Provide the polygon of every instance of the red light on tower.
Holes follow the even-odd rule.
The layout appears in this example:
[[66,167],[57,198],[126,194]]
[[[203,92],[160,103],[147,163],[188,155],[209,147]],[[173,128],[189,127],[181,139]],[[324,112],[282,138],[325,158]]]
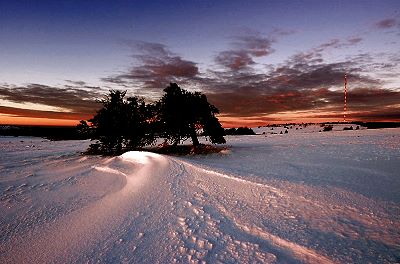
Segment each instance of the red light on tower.
[[343,117],[344,122],[346,122],[346,118],[347,102],[347,76],[345,72],[344,77],[344,108]]

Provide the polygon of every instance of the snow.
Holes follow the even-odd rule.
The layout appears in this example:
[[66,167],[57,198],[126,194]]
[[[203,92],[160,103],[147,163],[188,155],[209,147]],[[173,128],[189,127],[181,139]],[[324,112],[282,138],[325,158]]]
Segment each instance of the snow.
[[320,127],[310,126],[303,130],[290,129],[288,134],[272,134],[226,137],[230,149],[222,153],[203,156],[174,157],[145,152],[128,152],[118,157],[83,156],[78,153],[89,145],[90,141],[60,141],[54,142],[36,138],[0,137],[0,263],[86,263],[109,262],[136,263],[366,263],[394,263],[400,260],[400,129],[360,130],[344,131],[336,126],[333,131],[319,133]]

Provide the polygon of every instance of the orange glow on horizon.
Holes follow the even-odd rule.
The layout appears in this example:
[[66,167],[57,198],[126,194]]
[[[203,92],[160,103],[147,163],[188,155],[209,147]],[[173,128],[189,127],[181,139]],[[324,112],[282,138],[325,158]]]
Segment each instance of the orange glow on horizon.
[[76,126],[79,122],[79,120],[59,119],[43,118],[21,117],[11,116],[0,114],[0,125],[29,125],[50,126]]
[[339,120],[336,118],[313,118],[296,119],[274,120],[269,120],[271,121],[265,120],[258,120],[260,121],[255,120],[251,121],[249,120],[245,120],[238,118],[235,120],[225,120],[221,117],[219,120],[224,128],[250,127],[251,129],[252,127],[265,126],[274,124],[301,123],[318,123],[335,122],[339,122],[343,120]]
[[[221,115],[218,118],[224,128],[241,127],[245,126],[252,127],[265,126],[269,124],[275,124],[298,123],[314,123],[335,122],[339,122],[343,121],[341,115],[334,112],[325,112],[319,116],[312,112],[283,112],[266,116],[254,117],[229,117]],[[330,117],[325,116],[330,114]]]

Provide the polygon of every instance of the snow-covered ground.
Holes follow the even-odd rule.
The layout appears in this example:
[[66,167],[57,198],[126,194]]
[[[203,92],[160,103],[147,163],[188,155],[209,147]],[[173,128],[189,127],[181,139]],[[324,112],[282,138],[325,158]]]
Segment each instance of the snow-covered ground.
[[231,148],[223,153],[201,156],[173,157],[144,152],[131,152],[112,158],[79,155],[88,145],[89,141],[65,141],[53,142],[37,138],[0,138],[0,263],[95,263],[99,262],[132,263],[379,263],[395,263],[400,261],[400,129],[336,131],[318,133],[319,128],[315,126],[309,134],[292,129],[286,134],[273,134],[226,137]]

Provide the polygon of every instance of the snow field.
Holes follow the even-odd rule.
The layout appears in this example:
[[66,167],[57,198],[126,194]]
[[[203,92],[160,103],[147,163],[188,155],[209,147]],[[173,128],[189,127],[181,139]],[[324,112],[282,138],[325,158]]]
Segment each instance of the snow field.
[[75,152],[86,148],[88,142],[50,142],[37,139],[1,138],[0,183],[0,263],[60,263],[71,262],[86,263],[109,262],[134,263],[394,263],[400,259],[400,198],[399,193],[400,129],[386,129],[382,130],[336,131],[321,133],[291,133],[284,135],[267,135],[228,137],[229,151],[205,156],[173,157],[144,152],[128,152],[116,158],[84,157]]

